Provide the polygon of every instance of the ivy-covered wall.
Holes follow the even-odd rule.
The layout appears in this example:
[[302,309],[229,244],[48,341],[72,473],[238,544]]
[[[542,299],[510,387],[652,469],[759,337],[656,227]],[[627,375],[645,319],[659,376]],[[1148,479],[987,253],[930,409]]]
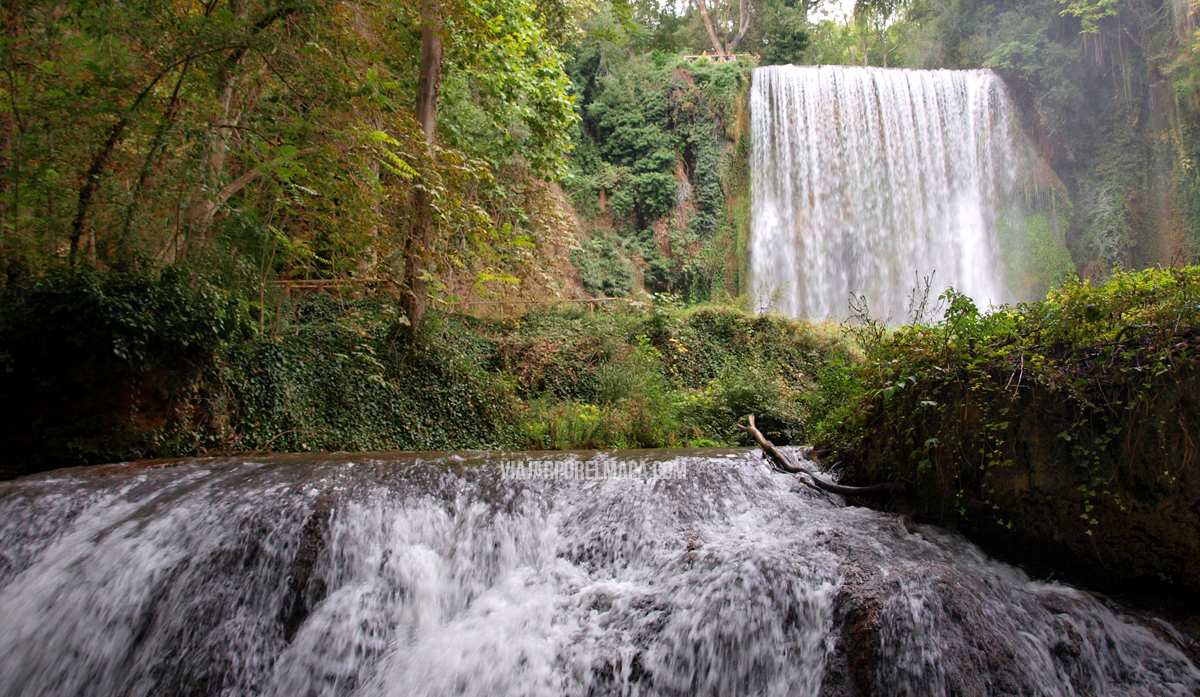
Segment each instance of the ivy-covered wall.
[[1026,563],[1041,573],[1069,574],[1107,588],[1151,584],[1196,592],[1200,587],[1200,402],[1200,267],[1117,274],[1104,286],[1075,280],[1050,293],[1047,299],[982,315],[966,296],[949,293],[942,322],[890,330],[868,324],[860,330],[867,358],[852,374],[852,398],[843,401],[818,428],[830,454],[856,482],[901,481],[909,485],[909,496],[895,503],[900,510],[959,526],[975,540],[1007,559]]

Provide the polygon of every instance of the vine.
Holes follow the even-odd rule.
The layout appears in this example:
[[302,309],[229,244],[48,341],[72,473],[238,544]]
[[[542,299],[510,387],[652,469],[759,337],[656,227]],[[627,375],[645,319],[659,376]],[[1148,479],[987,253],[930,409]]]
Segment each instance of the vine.
[[[886,330],[869,324],[856,330],[867,356],[857,375],[857,395],[820,426],[828,448],[852,468],[878,478],[928,484],[914,488],[928,492],[924,507],[947,519],[990,517],[996,524],[1012,528],[1012,512],[1001,498],[1016,491],[1014,465],[1034,447],[1063,453],[1075,469],[1073,489],[1079,493],[1079,515],[1089,536],[1100,523],[1099,508],[1126,511],[1121,479],[1128,465],[1117,460],[1112,447],[1158,412],[1157,399],[1165,389],[1178,386],[1200,363],[1200,267],[1115,274],[1111,282],[1099,287],[1076,278],[1047,294],[1046,300],[980,313],[968,297],[951,290],[940,298],[947,308],[941,322]],[[1052,444],[1033,434],[1046,424],[1055,424]],[[1170,466],[1159,477],[1164,486],[1174,482]]]

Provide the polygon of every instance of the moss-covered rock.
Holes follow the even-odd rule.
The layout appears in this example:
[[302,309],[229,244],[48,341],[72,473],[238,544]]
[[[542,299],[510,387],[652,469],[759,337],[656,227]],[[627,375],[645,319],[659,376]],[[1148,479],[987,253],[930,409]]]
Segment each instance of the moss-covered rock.
[[895,507],[954,525],[1003,558],[1024,563],[1039,573],[1080,578],[1110,591],[1161,587],[1200,592],[1200,268],[1122,274],[1103,287],[1070,282],[1043,301],[980,315],[966,299],[951,292],[945,321],[933,327],[911,327],[876,335],[858,377],[857,395],[826,424],[826,444],[854,484],[896,479],[909,485],[909,495]]

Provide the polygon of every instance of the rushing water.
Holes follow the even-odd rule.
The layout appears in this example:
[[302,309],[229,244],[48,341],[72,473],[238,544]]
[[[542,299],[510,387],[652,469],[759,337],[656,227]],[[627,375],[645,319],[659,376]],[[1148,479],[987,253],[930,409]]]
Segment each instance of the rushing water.
[[708,451],[506,456],[535,466],[517,470],[487,456],[331,455],[195,461],[154,468],[127,466],[43,475],[0,485],[0,695],[914,695],[1193,695],[1200,686],[1200,672],[1170,643],[1073,588],[1030,581],[1014,568],[992,563],[962,538],[923,526],[911,535],[891,517],[824,497],[765,467],[755,451]]
[[866,295],[875,316],[904,320],[911,290],[930,277],[933,298],[950,285],[972,297],[982,307],[1012,300],[1004,280],[997,228],[1014,203],[1020,162],[1020,137],[1002,81],[991,71],[928,71],[832,66],[811,67],[773,66],[754,70],[750,102],[752,125],[752,210],[751,263],[755,298],[760,307],[808,318],[845,317],[850,293]]

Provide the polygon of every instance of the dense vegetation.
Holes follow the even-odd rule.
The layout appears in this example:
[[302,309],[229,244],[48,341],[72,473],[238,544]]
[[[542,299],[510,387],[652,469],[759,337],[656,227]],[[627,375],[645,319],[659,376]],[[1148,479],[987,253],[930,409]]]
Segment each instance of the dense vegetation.
[[[926,0],[895,2],[860,0],[847,20],[826,14],[830,4],[797,2],[752,3],[756,23],[799,27],[784,53],[782,37],[763,35],[741,43],[764,64],[787,62],[806,64],[832,63],[917,68],[992,68],[1002,76],[1021,109],[1025,129],[1048,165],[1039,176],[1038,190],[1031,193],[1056,234],[1064,236],[1076,269],[1086,278],[1102,281],[1115,266],[1128,269],[1185,264],[1200,250],[1200,174],[1194,166],[1200,147],[1200,68],[1194,9],[1185,3],[1142,1],[1003,0],[998,2]],[[634,14],[639,30],[626,39],[618,31],[598,32],[591,45],[599,45],[614,75],[638,69],[638,62],[619,59],[621,47],[670,53],[712,50],[694,13],[640,6]],[[1035,266],[1062,267],[1051,246],[1035,241],[1030,251]],[[572,49],[576,62],[590,50]]]
[[[192,0],[8,0],[0,46],[0,479],[68,465],[232,451],[640,448],[748,444],[735,425],[750,413],[778,444],[810,442],[853,483],[904,481],[909,493],[875,505],[959,527],[991,550],[1045,572],[1160,584],[1197,594],[1200,575],[1200,268],[1200,153],[1200,36],[1195,5],[1175,0],[858,0],[846,18],[827,0]],[[778,63],[993,69],[1003,77],[1040,160],[1023,221],[1001,222],[1007,276],[1020,297],[1046,299],[983,313],[965,296],[915,297],[909,327],[882,327],[859,298],[860,324],[834,326],[745,313],[750,189],[747,93],[753,67]],[[590,310],[557,300],[621,297]]]
[[[1046,163],[1024,231],[1024,272],[1034,293],[1077,272],[1098,284],[1116,268],[1181,265],[1195,256],[1199,229],[1200,69],[1192,8],[1149,0],[860,1],[845,21],[828,14],[829,3],[783,0],[666,3],[502,0],[357,3],[314,0],[214,0],[194,3],[19,0],[5,5],[0,111],[0,251],[6,267],[0,334],[5,406],[20,459],[62,464],[227,449],[635,446],[733,441],[737,412],[755,410],[781,440],[824,433],[842,447],[875,447],[853,435],[882,387],[840,366],[853,363],[839,332],[736,311],[746,288],[749,189],[746,89],[754,65],[787,62],[996,69],[1003,76]],[[1088,287],[1070,284],[1044,304],[983,316],[951,297],[952,316],[941,328],[914,327],[889,338],[972,330],[975,346],[995,344]],[[629,296],[641,304],[593,314],[540,310],[519,319],[472,319],[518,297],[533,307],[569,296]],[[289,300],[279,283],[326,280],[361,300]],[[1065,342],[1053,360],[1089,355],[1096,344]],[[860,415],[823,417],[857,390]],[[1080,419],[1108,424],[1110,418],[1081,406]],[[932,450],[915,461],[946,471]],[[684,306],[697,302],[726,303],[719,310]],[[737,57],[712,63],[701,52]]]
[[752,60],[727,63],[691,62],[663,54],[626,58],[617,73],[598,78],[601,66],[615,62],[606,53],[612,49],[597,41],[587,44],[567,67],[583,96],[581,132],[566,184],[574,207],[586,221],[582,248],[573,256],[585,289],[595,294],[627,295],[636,282],[649,291],[681,293],[693,300],[736,298],[747,244],[749,193],[746,97]]
[[[1014,461],[1012,427],[1026,410],[1053,409],[1055,419],[1065,419],[1063,429],[1054,435],[1067,458],[1087,474],[1088,498],[1101,495],[1119,463],[1106,461],[1109,445],[1152,416],[1148,407],[1165,391],[1172,391],[1194,374],[1200,358],[1200,267],[1118,274],[1103,286],[1077,280],[1051,292],[1047,299],[981,314],[969,298],[951,291],[944,295],[945,315],[936,325],[919,322],[891,331],[870,323],[857,330],[865,349],[865,361],[855,372],[855,398],[836,408],[824,428],[828,446],[845,456],[867,453],[885,469],[879,473],[910,481],[933,476],[946,496],[939,504],[940,512],[949,517],[967,512],[955,502],[968,488],[977,494]],[[1186,457],[1159,474],[1169,480],[1189,463]],[[1193,415],[1176,412],[1171,419],[1188,421]]]
[[[429,302],[451,304],[492,297],[673,292],[693,300],[735,298],[744,291],[748,188],[745,89],[754,64],[827,62],[929,68],[993,68],[1004,77],[1047,164],[1034,197],[1047,212],[1039,237],[1065,239],[1080,275],[1098,281],[1113,269],[1185,263],[1195,255],[1199,225],[1200,83],[1192,8],[1153,0],[859,1],[847,19],[834,16],[830,2],[763,0],[666,3],[500,0],[361,3],[314,0],[219,0],[188,4],[20,0],[6,5],[0,109],[0,255],[36,274],[65,263],[127,270],[181,263],[203,268],[220,286],[256,295],[278,278],[361,279],[391,284],[407,317]],[[1040,238],[1032,243],[1033,265],[1056,277],[1065,262]],[[683,58],[701,52],[739,54],[729,64]]]
[[0,305],[0,415],[7,425],[0,436],[5,476],[60,466],[231,450],[394,450],[662,447],[742,443],[734,424],[746,413],[758,413],[765,428],[781,442],[804,440],[806,423],[819,419],[825,408],[808,389],[854,359],[836,331],[776,317],[756,317],[728,307],[679,308],[663,300],[595,311],[546,308],[517,319],[491,321],[433,311],[415,334],[388,297],[345,300],[326,294],[288,305],[268,322],[254,320],[255,305],[176,269],[156,276],[60,274],[9,286]]
[[909,485],[911,511],[960,526],[1003,547],[1038,549],[1046,557],[1113,578],[1140,576],[1195,589],[1200,554],[1195,503],[1200,492],[1200,267],[1121,273],[1102,286],[1075,279],[1040,300],[982,315],[967,297],[947,292],[942,321],[930,324],[920,304],[912,325],[892,330],[867,323],[857,331],[865,349],[865,361],[850,371],[851,398],[833,408],[816,428],[825,448],[854,479],[903,481]]
[[[248,0],[134,3],[21,0],[6,4],[0,120],[0,254],[36,274],[62,264],[124,270],[184,263],[205,268],[226,287],[258,290],[275,278],[383,278],[396,284],[409,314],[430,299],[454,295],[456,284],[505,284],[529,275],[530,259],[561,239],[563,212],[546,182],[563,170],[574,115],[562,56],[549,37],[568,28],[569,16],[553,17],[554,3],[539,8],[527,0],[354,3],[307,0]],[[431,111],[418,109],[425,72],[435,69]],[[438,41],[434,57],[423,58],[423,31],[431,28]]]
[[1048,179],[1061,181],[1069,197],[1068,243],[1080,274],[1095,281],[1104,278],[1113,267],[1132,268],[1185,263],[1200,250],[1200,202],[1195,158],[1200,144],[1195,126],[1200,118],[1194,9],[1183,3],[1148,1],[1034,0],[988,3],[945,3],[934,0],[910,4],[905,11],[906,21],[890,31],[904,32],[901,48],[904,64],[914,67],[987,67],[1000,73],[1022,109],[1026,128],[1049,165]]

